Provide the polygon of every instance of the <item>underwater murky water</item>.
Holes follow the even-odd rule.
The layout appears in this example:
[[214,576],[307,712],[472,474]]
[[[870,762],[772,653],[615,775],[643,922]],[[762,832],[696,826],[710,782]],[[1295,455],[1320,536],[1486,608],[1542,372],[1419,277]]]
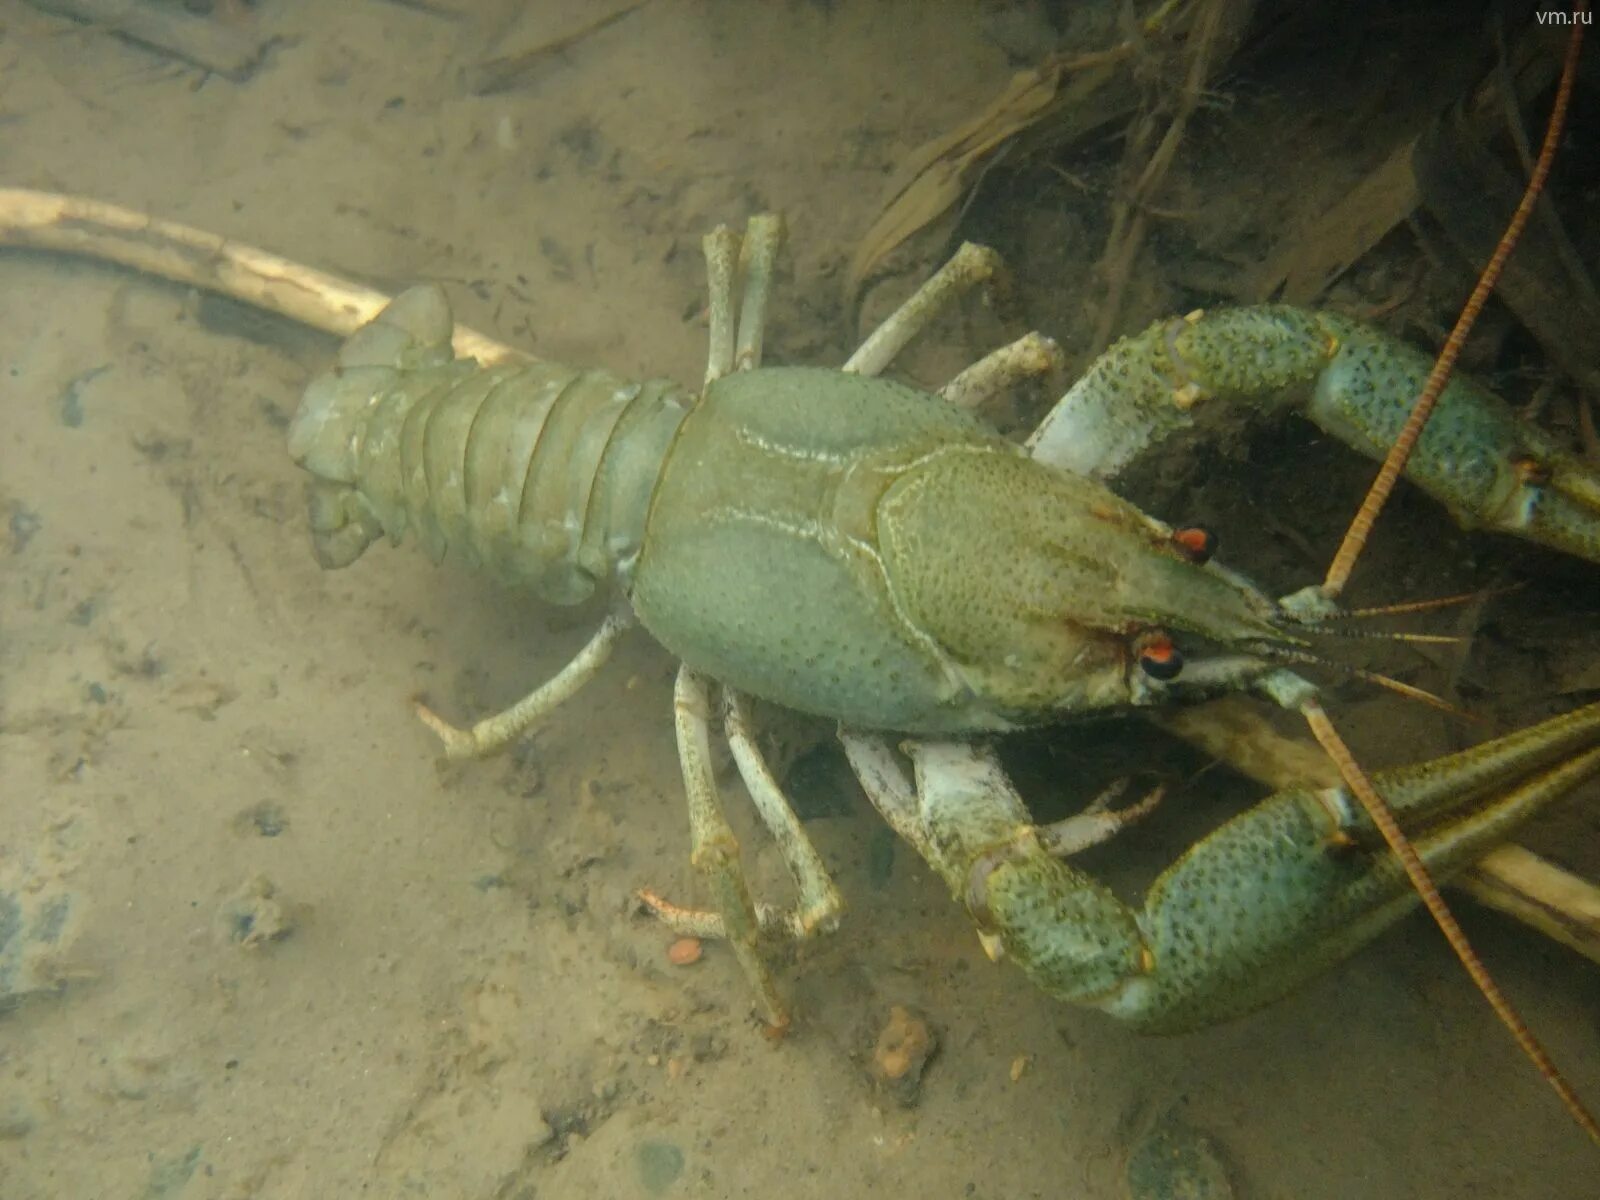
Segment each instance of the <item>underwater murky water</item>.
[[[551,608],[403,547],[324,573],[308,551],[302,476],[284,452],[285,430],[307,380],[332,360],[334,340],[146,277],[78,259],[0,251],[0,503],[8,519],[0,578],[0,1198],[97,1197],[1124,1196],[1134,1162],[1203,1133],[1238,1197],[1544,1197],[1591,1195],[1595,1154],[1502,1033],[1431,927],[1415,917],[1316,984],[1242,1021],[1176,1038],[1150,1039],[1044,997],[1016,969],[991,964],[948,890],[882,824],[831,751],[809,751],[785,778],[848,907],[839,931],[777,958],[796,1024],[781,1043],[764,1039],[734,956],[714,942],[692,966],[669,961],[671,935],[638,912],[637,887],[698,899],[673,736],[672,658],[636,632],[597,678],[509,755],[446,766],[407,702],[418,691],[458,720],[503,707],[572,658],[601,614]],[[463,321],[544,358],[696,383],[705,367],[703,232],[766,208],[786,213],[791,237],[767,338],[773,361],[839,364],[856,338],[840,297],[848,264],[911,150],[981,111],[1058,37],[1062,5],[700,2],[591,4],[269,2],[213,6],[226,30],[272,44],[239,82],[18,3],[0,8],[0,183],[89,195],[220,233],[391,292],[418,279],[442,282]],[[1531,587],[1498,606],[1471,664],[1391,646],[1375,664],[1491,712],[1484,730],[1345,684],[1331,702],[1375,761],[1413,760],[1546,715],[1596,692],[1593,570],[1458,533],[1413,497],[1401,497],[1361,599],[1439,595],[1514,573]],[[909,376],[937,383],[1031,320],[1080,353],[1114,154],[1099,137],[1089,192],[981,192],[963,227],[1021,254],[1014,307],[945,321],[906,361]],[[1312,580],[1366,474],[1305,433],[1271,434],[1201,475],[1152,484],[1175,522],[1205,517],[1244,566],[1285,588]],[[1462,901],[1467,931],[1583,1095],[1600,1102],[1600,972],[1577,955]],[[1006,749],[1029,800],[1062,812],[1132,766],[1192,774],[1202,762],[1151,729],[1120,725],[1034,736]],[[1258,789],[1211,770],[1149,821],[1083,860],[1127,896]],[[1190,180],[1240,188],[1182,201],[1250,214],[1249,170],[1270,153],[1241,133],[1236,160],[1223,151],[1238,115],[1201,121]],[[1531,842],[1592,877],[1600,866],[1592,785]],[[875,1041],[898,1019],[906,1055],[922,1057],[896,1005],[925,1021],[938,1046],[915,1087],[887,1088],[873,1076]],[[724,793],[758,895],[788,896],[782,863],[727,772]],[[1125,330],[1176,296],[1134,279]],[[1242,109],[1269,108],[1274,94],[1240,89]],[[880,317],[907,277],[866,303]]]

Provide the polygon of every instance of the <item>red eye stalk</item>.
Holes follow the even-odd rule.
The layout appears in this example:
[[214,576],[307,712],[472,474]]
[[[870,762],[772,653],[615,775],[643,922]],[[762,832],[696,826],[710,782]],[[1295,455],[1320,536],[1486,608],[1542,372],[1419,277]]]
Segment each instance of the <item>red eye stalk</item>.
[[1137,648],[1138,659],[1141,669],[1152,678],[1161,681],[1169,681],[1177,677],[1183,666],[1183,657],[1165,634],[1156,634],[1143,641]]
[[1203,564],[1212,558],[1216,549],[1216,538],[1209,530],[1202,526],[1195,525],[1175,530],[1172,535],[1173,543],[1186,558],[1197,565]]

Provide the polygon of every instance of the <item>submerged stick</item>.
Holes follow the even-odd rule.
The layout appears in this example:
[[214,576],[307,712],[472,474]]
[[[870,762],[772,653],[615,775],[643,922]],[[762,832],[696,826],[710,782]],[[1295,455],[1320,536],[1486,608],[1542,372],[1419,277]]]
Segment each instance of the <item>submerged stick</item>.
[[125,0],[28,0],[32,7],[112,31],[142,45],[241,83],[249,78],[261,60],[268,40],[247,30],[170,6],[160,6]]
[[[92,199],[23,189],[0,188],[0,245],[68,253],[106,261],[243,302],[337,336],[347,336],[372,319],[392,299],[388,294],[292,261],[266,251],[207,232]],[[453,344],[457,354],[487,363],[528,356],[500,342],[457,325]]]

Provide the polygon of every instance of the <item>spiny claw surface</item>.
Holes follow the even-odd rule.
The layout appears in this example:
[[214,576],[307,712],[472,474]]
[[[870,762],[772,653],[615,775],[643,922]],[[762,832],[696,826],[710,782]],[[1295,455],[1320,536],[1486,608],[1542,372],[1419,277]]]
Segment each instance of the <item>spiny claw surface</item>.
[[[1102,479],[1112,478],[1138,457],[1190,432],[1208,438],[1279,408],[1296,409],[1326,432],[1373,460],[1381,460],[1400,432],[1430,372],[1431,357],[1351,318],[1277,304],[1202,312],[1167,320],[1120,341],[1094,362],[1045,419],[1029,443],[1035,458]],[[1463,526],[1507,532],[1594,561],[1600,561],[1600,474],[1540,429],[1520,419],[1507,403],[1471,378],[1458,375],[1448,384],[1407,466],[1406,477],[1449,509]]]
[[[1148,1032],[1178,1032],[1234,1017],[1287,994],[1364,945],[1417,902],[1406,876],[1356,803],[1341,789],[1291,788],[1276,793],[1196,844],[1155,882],[1142,909],[1132,910],[1091,877],[1055,857],[1039,837],[1015,834],[1022,803],[993,759],[959,742],[908,746],[917,767],[917,824],[909,836],[987,932],[1047,993],[1102,1009]],[[1600,772],[1600,703],[1460,753],[1374,776],[1430,873],[1443,880],[1504,840],[1539,810]]]

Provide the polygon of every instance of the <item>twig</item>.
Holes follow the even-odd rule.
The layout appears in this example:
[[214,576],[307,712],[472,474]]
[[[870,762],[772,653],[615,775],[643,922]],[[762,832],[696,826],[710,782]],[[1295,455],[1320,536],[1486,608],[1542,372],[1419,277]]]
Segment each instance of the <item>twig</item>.
[[[87,256],[223,295],[339,336],[347,335],[374,317],[391,298],[384,293],[216,235],[95,200],[30,190],[0,188],[0,244]],[[454,343],[457,353],[488,362],[527,355],[474,331],[457,325]]]
[[27,0],[35,9],[99,26],[148,47],[239,82],[247,80],[260,61],[268,40],[250,31],[167,6],[159,6],[128,0]]
[[594,18],[575,28],[525,50],[485,61],[467,69],[464,75],[465,86],[473,95],[486,95],[505,90],[515,85],[521,77],[547,59],[568,49],[626,17],[647,4],[651,0],[630,0],[618,8]]
[[[1171,121],[1128,193],[1114,204],[1111,230],[1098,268],[1106,283],[1106,298],[1100,306],[1091,351],[1096,354],[1108,346],[1119,321],[1126,289],[1153,209],[1149,201],[1169,171],[1190,119],[1198,107],[1211,72],[1217,43],[1223,38],[1231,7],[1227,0],[1206,6],[1192,34],[1188,68]],[[1144,143],[1144,129],[1128,146],[1129,162]]]

